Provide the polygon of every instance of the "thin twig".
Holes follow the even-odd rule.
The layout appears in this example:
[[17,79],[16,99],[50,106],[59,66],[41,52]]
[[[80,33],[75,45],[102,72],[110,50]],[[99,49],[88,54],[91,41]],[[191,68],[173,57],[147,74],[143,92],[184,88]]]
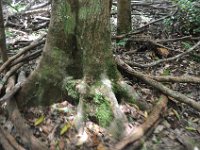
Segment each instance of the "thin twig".
[[133,66],[145,68],[146,67],[152,67],[161,63],[166,62],[172,61],[177,59],[181,57],[183,57],[187,54],[194,50],[200,45],[200,41],[198,42],[194,45],[194,46],[190,48],[186,51],[173,57],[162,59],[156,61],[146,64],[141,64],[134,62],[128,62],[126,60],[126,63],[129,63],[128,64]]

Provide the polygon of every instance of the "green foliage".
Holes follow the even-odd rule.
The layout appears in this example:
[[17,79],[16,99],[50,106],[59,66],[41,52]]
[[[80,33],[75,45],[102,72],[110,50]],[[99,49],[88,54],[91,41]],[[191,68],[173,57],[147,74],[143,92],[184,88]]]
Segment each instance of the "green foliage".
[[132,104],[136,104],[136,100],[131,96],[130,97],[130,93],[129,95],[127,91],[129,90],[127,89],[122,87],[117,84],[113,84],[113,90],[116,95],[118,99],[122,99],[123,98],[128,102]]
[[12,3],[12,1],[7,1],[9,0],[3,2],[8,5],[10,7],[9,10],[9,11],[14,12],[20,12],[26,9],[26,4],[22,2],[18,3],[20,2],[16,3]]
[[7,30],[5,30],[5,33],[6,37],[12,37],[13,35],[13,33],[11,31]]
[[76,89],[76,87],[77,83],[75,79],[74,81],[72,77],[67,77],[64,81],[64,85],[66,90],[67,90],[69,96],[70,96],[75,99],[79,99],[79,94]]
[[121,40],[116,44],[119,46],[125,47],[126,44],[128,40],[128,38],[125,38]]
[[191,34],[199,34],[200,32],[200,10],[198,6],[196,6],[200,4],[200,0],[172,0],[179,8],[179,12],[175,15],[177,16],[172,16],[171,18],[164,21],[165,26],[168,28],[174,26],[172,27],[175,28],[170,30],[175,30],[182,34],[188,35]]
[[192,46],[190,43],[186,42],[182,42],[184,48],[187,49],[191,48]]
[[112,111],[110,107],[110,103],[105,99],[103,95],[99,94],[95,94],[94,99],[94,101],[97,106],[96,112],[96,116],[98,120],[100,125],[104,127],[110,126],[109,125],[110,123],[113,118],[113,116]]
[[[194,52],[192,52],[189,54],[191,59],[196,62],[199,63],[200,63],[200,56],[198,54],[194,54]],[[188,49],[192,47],[192,45],[190,43],[186,42],[182,42],[183,47],[186,49]]]
[[164,69],[162,75],[165,76],[170,75],[171,71],[169,68],[165,68],[167,69]]
[[191,59],[196,62],[200,63],[200,55],[194,54],[190,54]]

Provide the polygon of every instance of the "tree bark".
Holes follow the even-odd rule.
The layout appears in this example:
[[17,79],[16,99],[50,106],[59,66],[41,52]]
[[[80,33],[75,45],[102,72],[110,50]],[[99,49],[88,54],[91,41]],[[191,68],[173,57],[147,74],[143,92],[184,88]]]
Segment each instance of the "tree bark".
[[117,33],[118,35],[121,34],[130,32],[132,27],[131,22],[131,0],[118,0],[117,9],[118,9],[118,13],[117,28]]
[[63,100],[66,95],[73,100],[79,99],[79,103],[77,115],[75,119],[75,126],[79,132],[83,129],[85,114],[92,116],[97,118],[99,124],[105,127],[110,127],[109,130],[111,131],[115,138],[120,138],[123,132],[127,120],[126,117],[120,108],[117,99],[113,90],[114,89],[113,85],[118,85],[119,87],[120,76],[112,55],[110,27],[110,1],[106,0],[102,1],[96,0],[53,0],[52,5],[51,19],[47,39],[39,65],[24,84],[17,96],[18,107],[38,105],[48,105],[54,103],[59,100]]
[[2,0],[0,0],[0,49],[1,57],[4,63],[7,59],[8,59],[6,51],[6,43],[5,34],[4,25],[4,21],[2,7]]
[[109,19],[110,13],[110,1],[74,0],[54,0],[52,3],[51,19],[47,39],[39,65],[22,88],[22,89],[18,95],[18,104],[22,105],[30,102],[32,104],[50,104],[61,99],[65,96],[66,91],[63,91],[63,85],[67,77],[73,77],[73,79],[84,79],[87,83],[91,84],[101,80],[102,76],[106,77],[113,81],[119,80],[119,76],[116,65],[112,57],[110,27]]

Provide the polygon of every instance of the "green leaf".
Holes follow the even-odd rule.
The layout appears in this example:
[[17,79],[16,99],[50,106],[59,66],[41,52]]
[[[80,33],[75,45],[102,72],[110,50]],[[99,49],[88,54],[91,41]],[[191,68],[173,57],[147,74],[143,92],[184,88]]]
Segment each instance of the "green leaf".
[[40,125],[44,120],[45,116],[44,118],[44,115],[43,115],[37,119],[34,124],[36,126]]
[[121,40],[116,44],[119,46],[120,46],[124,47],[128,40],[128,38],[126,38]]
[[195,131],[198,130],[190,126],[185,127],[185,129],[191,131]]
[[170,75],[171,71],[168,67],[167,69],[164,69],[162,75],[165,76]]
[[68,122],[67,125],[66,123],[62,129],[61,128],[60,135],[62,135],[68,131],[68,130],[71,126],[70,122],[69,124]]

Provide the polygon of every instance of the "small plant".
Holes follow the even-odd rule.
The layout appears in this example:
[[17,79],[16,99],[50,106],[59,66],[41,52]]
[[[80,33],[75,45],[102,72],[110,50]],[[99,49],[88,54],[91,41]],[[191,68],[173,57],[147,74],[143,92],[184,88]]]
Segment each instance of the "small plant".
[[121,40],[117,43],[118,46],[125,47],[126,44],[128,40],[128,38],[125,38]]
[[66,78],[64,82],[66,84],[64,85],[66,90],[67,90],[69,96],[70,96],[75,99],[79,99],[79,94],[76,89],[76,88],[77,83],[75,79],[74,81],[71,77],[67,77],[69,78]]
[[184,48],[187,49],[191,48],[192,46],[190,43],[186,42],[182,42]]
[[[195,35],[200,34],[200,10],[198,6],[196,5],[200,3],[200,0],[171,0],[178,6],[179,10],[178,13],[170,18],[165,20],[164,23],[165,26],[168,31],[170,30],[173,32],[178,32],[179,34],[190,35],[190,34]],[[170,28],[172,29],[169,29]]]

